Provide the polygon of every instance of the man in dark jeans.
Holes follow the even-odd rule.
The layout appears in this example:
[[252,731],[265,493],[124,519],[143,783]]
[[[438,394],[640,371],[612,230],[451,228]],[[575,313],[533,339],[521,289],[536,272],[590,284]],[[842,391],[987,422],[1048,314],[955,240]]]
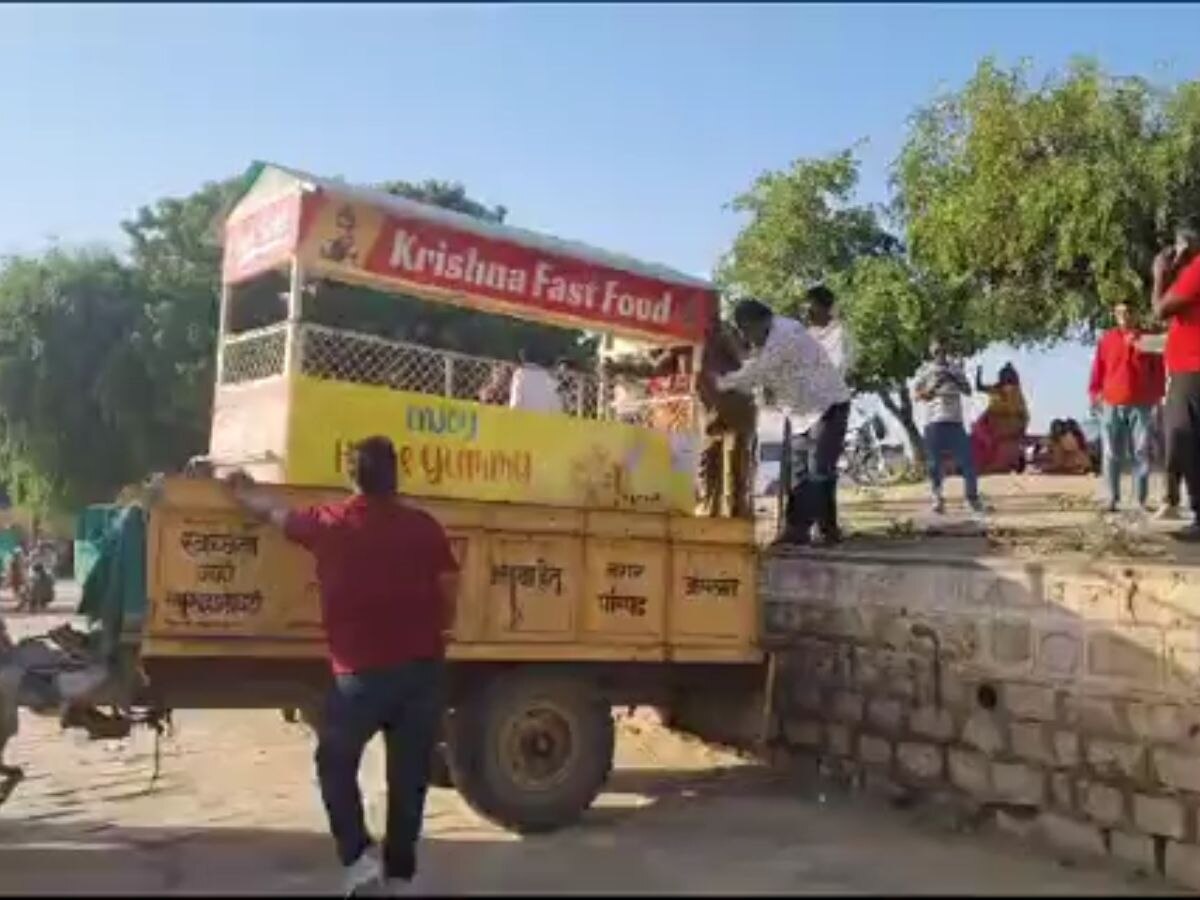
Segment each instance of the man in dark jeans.
[[747,299],[738,303],[734,311],[735,324],[753,351],[740,369],[716,379],[717,390],[750,392],[757,388],[771,392],[775,402],[793,421],[793,434],[807,434],[808,450],[800,468],[807,473],[788,498],[787,529],[778,543],[801,546],[809,543],[814,520],[823,544],[835,544],[841,540],[836,501],[838,460],[843,450],[852,396],[839,369],[816,338],[798,321],[775,314],[760,301]]
[[[431,516],[402,502],[397,495],[397,458],[391,440],[375,436],[356,445],[352,471],[357,493],[344,501],[293,511],[279,500],[255,490],[244,473],[229,478],[236,498],[245,509],[283,529],[286,537],[315,555],[333,680],[319,731],[316,764],[323,799],[344,872],[346,895],[383,889],[400,894],[413,880],[432,756],[441,716],[441,678],[445,644],[454,615],[459,570],[445,532]],[[386,744],[388,797],[387,832],[381,861],[366,829],[357,775],[366,744],[382,730]]]
[[1156,313],[1169,323],[1164,354],[1169,383],[1165,406],[1168,471],[1178,471],[1186,485],[1193,514],[1191,523],[1175,535],[1181,540],[1200,541],[1200,231],[1190,223],[1177,229],[1175,244],[1157,254],[1153,266],[1153,306]]

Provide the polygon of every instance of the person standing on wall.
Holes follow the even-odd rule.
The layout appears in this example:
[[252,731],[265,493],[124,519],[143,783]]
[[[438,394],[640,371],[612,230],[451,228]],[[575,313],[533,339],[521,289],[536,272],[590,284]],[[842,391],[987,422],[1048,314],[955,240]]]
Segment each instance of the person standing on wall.
[[965,498],[970,509],[977,515],[984,515],[985,509],[978,492],[978,481],[971,450],[970,440],[964,425],[963,398],[971,393],[971,386],[960,364],[950,358],[943,341],[935,338],[930,344],[931,358],[916,374],[913,394],[926,405],[926,422],[924,432],[925,450],[932,494],[932,510],[937,516],[944,513],[942,460],[947,453],[953,458],[958,471],[963,478]]
[[836,467],[844,446],[851,394],[842,375],[816,338],[799,321],[778,315],[760,301],[749,299],[739,302],[734,310],[734,322],[753,352],[738,370],[715,379],[719,391],[740,391],[748,394],[759,388],[769,392],[783,412],[793,420],[793,433],[808,435],[806,458],[797,465],[809,474],[793,487],[787,506],[787,526],[778,543],[801,546],[809,544],[814,521],[822,544],[835,544],[841,540],[836,501]]
[[[718,309],[714,308],[702,352],[696,387],[703,415],[704,441],[699,463],[700,498],[698,514],[708,517],[728,516],[738,518],[751,517],[753,512],[750,495],[756,420],[756,409],[753,399],[742,392],[718,389],[717,382],[721,376],[737,370],[741,363],[741,351],[729,325],[721,320]],[[630,361],[604,360],[603,367],[606,374],[651,377],[669,375],[676,371],[679,355],[676,349],[658,350],[647,359]]]
[[1168,471],[1178,471],[1186,485],[1192,512],[1192,522],[1175,535],[1179,540],[1200,541],[1200,231],[1193,222],[1177,228],[1174,244],[1160,251],[1153,261],[1153,308],[1160,318],[1169,322],[1164,357],[1167,374],[1170,379],[1165,408]]
[[1108,492],[1107,510],[1114,514],[1119,508],[1122,463],[1129,449],[1136,502],[1145,511],[1149,502],[1151,431],[1153,411],[1163,396],[1165,383],[1161,361],[1156,354],[1146,353],[1139,348],[1142,334],[1133,321],[1128,304],[1121,302],[1114,306],[1115,327],[1104,333],[1096,348],[1089,384],[1089,395],[1093,408],[1098,408],[1102,429],[1103,474]]
[[[343,501],[292,511],[281,500],[256,490],[248,476],[238,472],[227,480],[238,503],[250,513],[281,528],[287,538],[309,550],[315,557],[333,681],[319,729],[316,765],[323,800],[343,869],[346,895],[377,891],[402,892],[416,875],[416,856],[433,754],[442,712],[442,671],[445,646],[454,618],[458,584],[458,566],[443,528],[433,517],[399,500],[396,450],[387,437],[371,437],[354,446],[352,474],[357,493]],[[381,860],[366,829],[358,773],[366,743],[383,731],[387,757],[387,831]]]
[[806,295],[809,330],[825,350],[830,360],[837,369],[845,381],[849,384],[856,359],[856,350],[849,330],[835,311],[836,295],[825,285],[816,285],[808,290]]

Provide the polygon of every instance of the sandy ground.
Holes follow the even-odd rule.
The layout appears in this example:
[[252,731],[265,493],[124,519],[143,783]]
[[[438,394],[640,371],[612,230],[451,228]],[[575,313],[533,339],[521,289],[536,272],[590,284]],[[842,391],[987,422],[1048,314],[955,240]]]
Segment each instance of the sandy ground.
[[[650,724],[622,726],[618,768],[608,789],[580,825],[549,836],[521,839],[481,821],[449,790],[433,790],[427,809],[421,887],[428,893],[732,893],[825,892],[1137,894],[1144,885],[1115,873],[1067,869],[997,835],[965,835],[865,799],[822,793],[816,782],[797,783],[679,738]],[[180,715],[178,735],[167,745],[164,777],[149,789],[151,740],[143,734],[127,745],[87,744],[58,734],[54,723],[29,720],[15,755],[31,775],[0,811],[0,893],[319,893],[335,890],[338,883],[311,772],[309,737],[272,714],[206,712]],[[363,770],[373,824],[382,821],[382,761],[374,745]]]
[[[607,789],[579,825],[548,836],[521,839],[480,820],[452,790],[432,790],[427,810],[419,887],[423,893],[910,893],[1137,894],[1154,885],[1108,869],[1068,868],[999,834],[958,832],[945,820],[835,790],[815,776],[784,776],[661,728],[650,715],[639,712],[620,722],[617,768]],[[24,766],[28,777],[0,809],[0,894],[98,893],[317,894],[337,890],[338,876],[312,774],[312,740],[304,728],[286,724],[276,712],[178,712],[175,735],[164,742],[163,776],[151,787],[153,738],[140,730],[126,742],[89,742],[81,734],[59,732],[56,720],[25,715],[9,759]],[[372,744],[362,772],[370,819],[377,833],[384,812],[381,747]],[[19,634],[44,630],[53,618],[11,616],[9,625]]]
[[[650,717],[638,715],[621,723],[617,770],[601,798],[578,826],[538,838],[519,838],[478,819],[452,790],[432,790],[427,810],[420,887],[428,893],[908,893],[1139,894],[1154,885],[1103,867],[1068,868],[1000,834],[962,832],[920,810],[900,811],[871,798],[835,791],[815,777],[786,777],[660,728]],[[29,775],[0,810],[0,893],[320,893],[337,889],[338,876],[312,774],[310,735],[272,712],[183,712],[176,715],[176,733],[164,743],[163,777],[151,788],[153,736],[139,731],[127,742],[88,742],[81,734],[59,732],[56,720],[25,715],[9,754]],[[918,485],[844,497],[843,506],[855,535],[846,548],[958,555],[996,549],[996,534],[1010,528],[1019,539],[998,551],[1036,555],[1039,528],[1061,541],[1107,529],[1091,505],[1093,479],[990,478],[984,487],[997,506],[989,536],[972,533],[927,537],[925,490]],[[381,748],[371,746],[362,772],[371,820],[377,831],[383,811]],[[15,636],[43,631],[56,617],[8,615]],[[1168,553],[1161,526],[1131,523],[1149,533],[1148,544]],[[59,612],[73,608],[78,593],[69,585],[60,590]],[[950,502],[961,493],[951,481]]]

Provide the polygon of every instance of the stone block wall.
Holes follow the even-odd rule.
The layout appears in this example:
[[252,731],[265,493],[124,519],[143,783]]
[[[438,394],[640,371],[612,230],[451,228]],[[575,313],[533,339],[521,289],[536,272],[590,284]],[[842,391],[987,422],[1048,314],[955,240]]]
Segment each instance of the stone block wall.
[[1027,565],[1006,561],[957,561],[810,555],[767,560],[761,576],[765,636],[776,657],[773,690],[777,740],[791,752],[813,754],[845,772],[916,789],[949,790],[997,812],[999,821],[1071,855],[1102,857],[1200,889],[1200,658],[1200,570],[1090,562]]

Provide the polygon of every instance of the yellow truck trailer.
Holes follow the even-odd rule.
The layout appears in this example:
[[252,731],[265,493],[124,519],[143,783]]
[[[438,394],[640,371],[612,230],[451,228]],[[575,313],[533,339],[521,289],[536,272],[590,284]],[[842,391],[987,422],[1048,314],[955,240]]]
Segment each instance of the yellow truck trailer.
[[260,165],[227,221],[212,437],[203,477],[166,477],[150,491],[132,559],[144,552],[144,609],[121,620],[126,673],[116,704],[158,722],[165,710],[195,707],[292,708],[315,714],[328,677],[313,560],[274,530],[243,517],[217,475],[240,468],[299,506],[344,494],[346,449],[366,434],[387,433],[398,448],[402,492],[437,517],[450,534],[464,574],[449,659],[449,706],[442,754],[454,785],[484,815],[517,830],[543,830],[569,823],[591,804],[612,766],[614,705],[659,704],[730,689],[752,697],[763,676],[752,521],[694,517],[696,468],[701,436],[693,389],[618,405],[602,374],[557,372],[562,410],[553,414],[480,403],[480,388],[507,364],[314,323],[306,310],[325,304],[330,283],[348,282],[432,301],[601,333],[603,353],[621,342],[682,349],[693,371],[719,301],[710,284],[670,270],[277,167]]
[[[684,693],[737,688],[751,697],[763,678],[757,644],[756,567],[748,522],[672,515],[429,499],[420,503],[446,526],[464,575],[449,659],[449,708],[443,755],[452,782],[475,808],[495,821],[519,830],[551,829],[573,820],[592,802],[609,773],[613,752],[612,706],[652,704],[669,707]],[[313,560],[307,552],[286,542],[278,531],[243,517],[218,481],[172,478],[161,485],[147,515],[147,613],[131,638],[147,680],[138,704],[161,709],[221,707],[317,709],[328,677]],[[298,505],[329,498],[329,490],[278,487],[288,501]]]

